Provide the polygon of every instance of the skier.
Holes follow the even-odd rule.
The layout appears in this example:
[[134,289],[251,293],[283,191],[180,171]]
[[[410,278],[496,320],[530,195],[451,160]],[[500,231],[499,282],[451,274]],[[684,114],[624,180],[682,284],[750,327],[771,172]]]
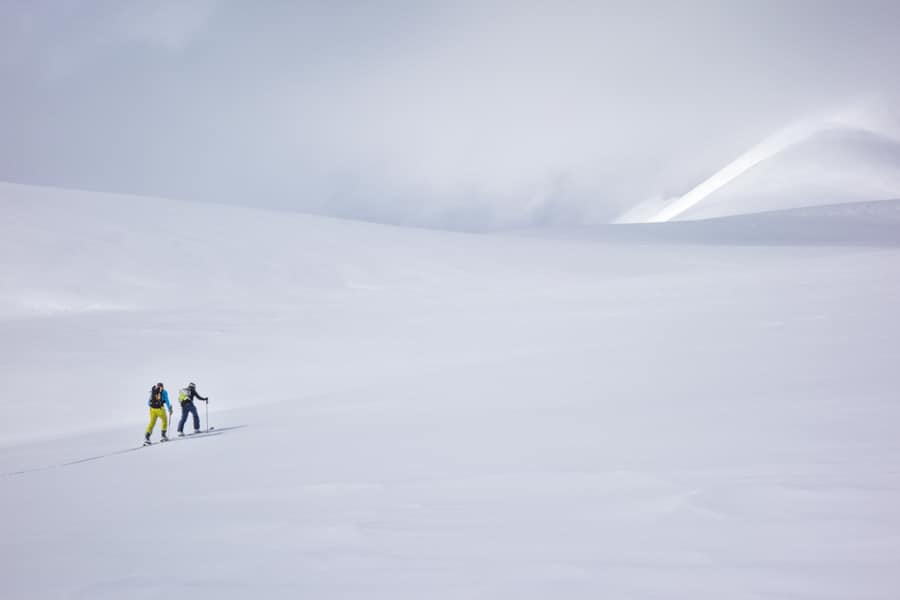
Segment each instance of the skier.
[[179,395],[179,399],[181,406],[181,417],[178,426],[178,437],[184,437],[183,429],[189,414],[193,415],[193,421],[194,433],[199,433],[200,429],[200,421],[197,410],[193,401],[195,398],[208,403],[208,397],[202,397],[196,391],[195,383],[191,382],[188,386],[180,391]]
[[168,420],[165,408],[168,412],[168,417],[172,416],[172,409],[169,401],[168,394],[164,387],[163,383],[160,382],[152,387],[148,404],[150,408],[150,421],[145,434],[145,445],[150,445],[150,437],[156,423],[157,419],[161,419],[162,430],[161,431],[161,441],[168,441],[167,434],[167,430]]

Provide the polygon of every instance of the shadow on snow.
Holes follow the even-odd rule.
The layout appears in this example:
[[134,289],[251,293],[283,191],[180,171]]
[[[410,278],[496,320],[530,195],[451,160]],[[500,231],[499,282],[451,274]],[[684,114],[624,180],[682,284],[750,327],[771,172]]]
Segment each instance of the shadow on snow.
[[[7,472],[0,475],[5,476],[13,476],[76,465],[114,456],[130,453],[146,448],[163,444],[163,442],[156,442],[149,446],[142,445],[70,461],[51,465],[18,471]],[[200,433],[187,435],[183,437],[176,437],[169,440],[166,444],[183,441],[193,440],[211,437],[221,435],[228,432],[248,427],[247,424],[227,427],[215,428]]]

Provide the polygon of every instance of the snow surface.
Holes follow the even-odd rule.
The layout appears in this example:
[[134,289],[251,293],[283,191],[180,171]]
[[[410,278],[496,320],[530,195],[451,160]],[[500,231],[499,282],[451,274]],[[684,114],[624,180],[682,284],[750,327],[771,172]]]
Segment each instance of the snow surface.
[[[900,222],[893,202],[686,223],[486,236],[422,231],[239,208],[2,185],[0,191],[0,367],[4,390],[0,431],[0,595],[5,598],[195,598],[700,599],[895,599],[900,597],[900,344]],[[214,434],[136,450],[146,425],[148,388],[159,379],[173,392],[192,379],[209,396]]]

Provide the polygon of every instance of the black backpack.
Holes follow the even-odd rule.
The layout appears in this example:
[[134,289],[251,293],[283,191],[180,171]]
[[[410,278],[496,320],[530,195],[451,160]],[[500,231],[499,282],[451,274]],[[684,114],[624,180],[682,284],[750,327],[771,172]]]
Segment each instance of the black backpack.
[[150,407],[158,409],[163,407],[162,391],[156,386],[151,389],[150,402]]

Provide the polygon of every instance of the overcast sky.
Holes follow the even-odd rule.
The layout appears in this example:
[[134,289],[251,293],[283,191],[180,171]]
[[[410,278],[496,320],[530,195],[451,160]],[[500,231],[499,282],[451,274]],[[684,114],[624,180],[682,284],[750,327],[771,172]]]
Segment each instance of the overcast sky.
[[895,1],[591,2],[266,1],[190,0],[124,1],[0,0],[0,180],[106,191],[277,207],[389,222],[476,229],[518,224],[605,221],[649,197],[681,195],[755,144],[797,121],[860,105],[878,107],[876,121],[891,129],[900,96],[900,3]]

